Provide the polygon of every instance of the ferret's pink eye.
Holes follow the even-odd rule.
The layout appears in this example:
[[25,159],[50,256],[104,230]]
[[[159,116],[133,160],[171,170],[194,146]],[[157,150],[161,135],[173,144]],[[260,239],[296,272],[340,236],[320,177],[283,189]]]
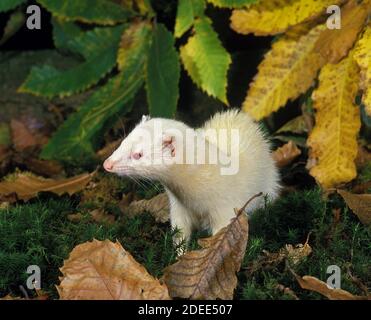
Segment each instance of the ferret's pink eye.
[[135,160],[139,160],[142,156],[142,153],[133,153],[132,156]]

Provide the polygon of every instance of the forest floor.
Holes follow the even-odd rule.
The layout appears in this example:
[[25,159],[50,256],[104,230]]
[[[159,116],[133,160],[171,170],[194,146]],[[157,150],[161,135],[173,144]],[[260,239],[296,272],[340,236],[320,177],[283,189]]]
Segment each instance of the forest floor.
[[[155,185],[140,186],[131,181],[105,173],[100,169],[82,190],[72,195],[58,196],[48,192],[42,193],[26,202],[22,200],[12,203],[0,199],[0,296],[34,297],[36,292],[25,288],[27,266],[36,265],[40,267],[42,276],[41,281],[42,291],[51,299],[58,299],[56,287],[59,283],[60,269],[72,250],[77,245],[94,239],[119,241],[125,249],[155,277],[161,278],[164,268],[176,261],[176,252],[172,242],[173,233],[168,222],[159,222],[149,213],[144,211],[133,216],[125,215],[125,209],[128,205],[128,199],[150,199],[160,192],[161,186]],[[301,276],[310,275],[325,282],[330,275],[327,271],[329,266],[336,265],[341,269],[341,288],[355,295],[366,296],[370,287],[370,228],[362,223],[337,193],[325,194],[309,176],[305,168],[305,149],[293,166],[280,170],[286,191],[275,203],[267,203],[265,207],[249,215],[249,237],[246,251],[238,277],[238,284],[234,295],[234,299],[324,299],[323,295],[300,287],[292,271]],[[54,101],[52,105],[45,100],[22,95],[15,95],[15,90],[29,70],[29,66],[33,60],[41,64],[48,60],[59,61],[49,51],[33,56],[20,57],[23,63],[8,55],[0,59],[0,79],[7,77],[7,83],[0,88],[1,97],[0,146],[7,138],[4,124],[16,119],[26,124],[31,113],[37,124],[50,123],[56,126],[51,119],[45,120],[45,115],[55,114],[54,109],[72,111],[71,105],[78,105],[82,95],[69,102]],[[0,153],[4,157],[0,167],[1,180],[12,181],[19,171],[40,174],[40,163],[27,161],[29,155],[15,152],[14,159],[9,159]],[[288,264],[282,252],[288,249],[288,245],[310,247],[308,253]],[[353,185],[371,181],[371,164],[364,165]],[[207,230],[194,235],[190,249],[198,249],[197,238],[207,236]],[[88,170],[87,168],[65,168],[67,175],[75,175]],[[14,68],[14,63],[23,70],[13,74],[8,70]],[[363,192],[371,192],[370,187]],[[52,110],[46,114],[45,109]]]

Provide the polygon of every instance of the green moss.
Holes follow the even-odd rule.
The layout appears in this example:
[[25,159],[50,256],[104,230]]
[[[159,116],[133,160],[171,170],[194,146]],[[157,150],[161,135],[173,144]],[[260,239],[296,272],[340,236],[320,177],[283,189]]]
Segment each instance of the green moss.
[[[364,294],[349,276],[348,269],[365,285],[369,286],[370,272],[369,268],[370,254],[370,229],[359,222],[355,215],[348,210],[340,197],[335,195],[326,202],[322,199],[320,190],[310,190],[312,191],[295,192],[279,199],[275,203],[267,205],[265,209],[256,211],[250,220],[250,233],[248,246],[239,277],[239,285],[235,298],[248,299],[293,299],[293,297],[277,289],[278,284],[292,289],[300,299],[325,299],[320,294],[301,289],[294,277],[286,267],[284,261],[275,265],[263,267],[251,274],[245,270],[263,254],[263,249],[275,253],[286,244],[293,244],[304,243],[309,232],[311,232],[309,243],[313,250],[312,254],[292,268],[300,275],[311,275],[325,282],[329,275],[325,274],[329,265],[338,265],[342,271],[341,278],[341,287],[354,294]],[[333,215],[333,208],[341,208],[341,219],[336,222]]]
[[[312,254],[296,266],[292,266],[299,275],[311,275],[325,281],[328,276],[326,272],[328,265],[337,264],[342,270],[342,288],[356,294],[364,294],[347,273],[348,268],[365,286],[370,286],[369,262],[370,258],[370,229],[361,224],[356,216],[347,209],[341,197],[334,195],[328,201],[323,200],[320,190],[312,190],[291,193],[253,213],[250,219],[250,228],[249,241],[241,270],[238,274],[239,283],[235,294],[235,299],[294,299],[290,294],[284,294],[278,285],[291,288],[300,299],[324,299],[321,295],[300,288],[292,274],[286,269],[284,261],[270,266],[264,266],[251,273],[248,269],[265,251],[276,252],[286,244],[304,243],[310,232],[309,243],[313,250]],[[46,194],[29,203],[0,210],[0,296],[10,293],[20,296],[19,285],[25,286],[27,266],[34,264],[40,266],[42,273],[42,287],[53,299],[58,297],[54,286],[59,283],[59,269],[73,248],[77,245],[93,239],[118,241],[154,276],[161,277],[164,268],[175,261],[176,257],[172,242],[173,233],[169,225],[156,223],[152,216],[145,213],[130,219],[117,213],[117,220],[113,225],[93,223],[89,217],[89,213],[80,208],[77,197],[58,197]],[[198,249],[197,239],[208,235],[206,231],[194,234],[189,249]],[[81,212],[84,218],[78,223],[72,223],[67,218],[67,214]],[[334,221],[333,208],[341,208],[340,221]]]
[[63,264],[63,260],[67,258],[70,252],[76,245],[89,241],[94,238],[100,240],[109,239],[113,241],[119,240],[125,249],[129,250],[137,260],[145,265],[149,272],[156,276],[160,275],[163,268],[175,259],[175,252],[172,246],[170,228],[165,225],[158,225],[152,217],[146,214],[130,219],[123,219],[112,225],[100,225],[84,219],[79,223],[68,222],[67,215],[76,211],[76,203],[66,198],[43,201],[37,201],[31,204],[19,205],[8,209],[0,210],[0,296],[10,293],[19,294],[18,288],[20,284],[24,286],[28,275],[25,272],[28,266],[35,264],[41,268],[42,276],[42,288],[53,297],[57,297],[54,285],[58,284],[59,269]]

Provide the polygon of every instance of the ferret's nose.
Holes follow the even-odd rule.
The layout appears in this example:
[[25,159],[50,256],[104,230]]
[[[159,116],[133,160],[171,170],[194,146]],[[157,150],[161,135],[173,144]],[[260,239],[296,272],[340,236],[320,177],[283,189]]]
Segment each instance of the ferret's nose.
[[109,159],[106,159],[103,164],[104,169],[107,171],[112,171],[112,170],[114,166],[115,162]]

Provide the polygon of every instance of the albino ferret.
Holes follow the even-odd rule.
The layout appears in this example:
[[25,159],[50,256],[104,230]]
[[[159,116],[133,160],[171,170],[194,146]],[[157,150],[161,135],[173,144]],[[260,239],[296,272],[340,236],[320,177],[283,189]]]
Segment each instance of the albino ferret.
[[[172,226],[180,231],[175,239],[176,243],[184,239],[188,241],[194,228],[210,228],[213,234],[229,224],[231,218],[235,217],[234,208],[241,208],[253,195],[263,192],[271,201],[277,197],[279,188],[279,175],[270,151],[270,146],[259,127],[246,113],[235,110],[230,110],[225,112],[215,114],[202,128],[193,129],[182,122],[168,119],[143,117],[143,119],[122,142],[121,144],[104,163],[104,168],[108,171],[119,175],[159,181],[163,184],[169,198],[170,208],[170,218]],[[249,205],[248,210],[251,211],[264,204],[264,198],[260,197]]]

